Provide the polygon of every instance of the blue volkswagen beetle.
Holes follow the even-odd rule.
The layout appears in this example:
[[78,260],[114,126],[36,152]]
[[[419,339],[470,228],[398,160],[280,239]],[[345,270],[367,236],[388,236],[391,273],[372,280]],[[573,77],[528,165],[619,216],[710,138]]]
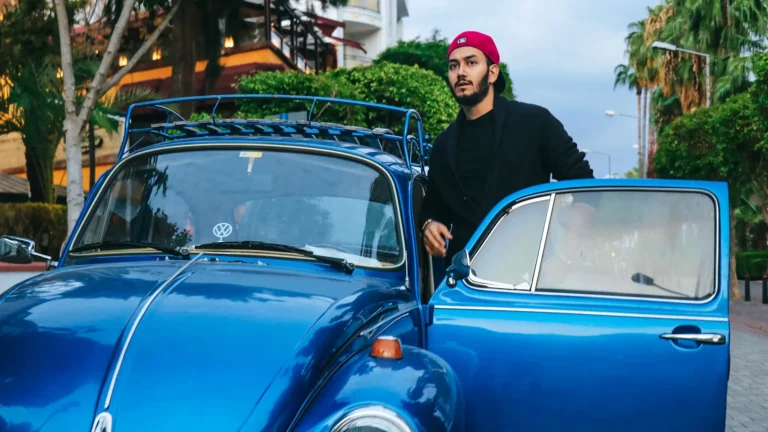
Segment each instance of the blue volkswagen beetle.
[[[388,110],[405,116],[404,133],[310,121],[230,120],[186,121],[168,107],[181,99],[142,103],[130,107],[118,162],[94,187],[55,268],[14,286],[0,296],[0,431],[354,431],[387,432],[436,431],[724,431],[729,367],[729,203],[727,186],[721,183],[650,180],[601,180],[552,182],[515,193],[497,204],[443,276],[433,277],[432,262],[423,249],[418,224],[428,162],[418,114],[411,110],[344,100],[306,98]],[[2,261],[29,262],[39,256],[31,242],[9,236],[0,242]],[[130,112],[157,109],[170,115],[165,123],[141,125]]]

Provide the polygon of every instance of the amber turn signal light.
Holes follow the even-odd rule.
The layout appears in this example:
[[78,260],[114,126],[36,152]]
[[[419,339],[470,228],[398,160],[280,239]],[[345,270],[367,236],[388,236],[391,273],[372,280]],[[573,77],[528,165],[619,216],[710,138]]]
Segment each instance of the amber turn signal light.
[[402,348],[400,340],[396,337],[390,336],[379,336],[374,342],[371,349],[371,356],[375,358],[390,359],[402,359]]

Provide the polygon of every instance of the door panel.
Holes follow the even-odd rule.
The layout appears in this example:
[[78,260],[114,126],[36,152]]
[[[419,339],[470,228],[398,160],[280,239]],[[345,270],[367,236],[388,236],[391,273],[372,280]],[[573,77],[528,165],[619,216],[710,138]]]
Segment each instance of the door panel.
[[[647,181],[641,190],[636,183],[600,180],[592,182],[561,182],[538,188],[538,192],[511,196],[491,213],[470,242],[470,276],[452,288],[442,283],[431,302],[434,308],[432,325],[428,327],[429,349],[446,359],[459,374],[466,393],[468,430],[680,431],[724,431],[729,358],[728,287],[728,192],[721,184]],[[532,255],[535,269],[530,281],[522,280],[531,266]],[[529,211],[544,208],[537,223]],[[536,206],[523,204],[537,198]]]
[[724,431],[727,380],[712,378],[727,376],[727,348],[720,346],[678,347],[658,336],[682,325],[696,325],[703,331],[728,335],[728,322],[699,322],[694,319],[683,320],[560,314],[551,311],[435,309],[434,325],[429,328],[430,349],[449,361],[459,375],[467,397],[468,430],[504,430],[527,431],[556,430],[583,431]]

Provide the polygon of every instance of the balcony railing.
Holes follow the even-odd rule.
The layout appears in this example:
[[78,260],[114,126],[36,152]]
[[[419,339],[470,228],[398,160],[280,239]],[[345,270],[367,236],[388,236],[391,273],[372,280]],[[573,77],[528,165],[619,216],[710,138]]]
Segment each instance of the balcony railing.
[[347,7],[355,7],[364,9],[372,11],[379,13],[380,11],[379,4],[379,0],[348,0]]
[[271,34],[271,43],[277,48],[289,59],[296,64],[299,70],[309,73],[313,73],[315,70],[315,66],[306,60],[300,53],[296,52],[295,57],[294,56],[292,47],[286,38],[282,37],[278,32],[272,29]]

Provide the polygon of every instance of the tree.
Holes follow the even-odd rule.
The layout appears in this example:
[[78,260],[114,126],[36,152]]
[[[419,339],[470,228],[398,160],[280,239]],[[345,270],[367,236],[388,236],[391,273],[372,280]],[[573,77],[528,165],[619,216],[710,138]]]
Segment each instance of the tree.
[[0,45],[0,74],[5,89],[0,96],[0,134],[19,132],[25,147],[26,168],[32,202],[53,203],[53,164],[57,146],[62,137],[61,124],[63,117],[63,108],[59,94],[61,85],[57,75],[59,61],[58,50],[50,34],[55,34],[56,22],[53,11],[44,0],[22,0],[16,5],[3,10],[3,19],[0,23],[2,38]]
[[[408,41],[399,41],[396,45],[385,50],[374,60],[373,64],[391,63],[415,66],[431,71],[448,82],[448,64],[446,56],[450,45],[448,39],[441,37],[440,31],[435,29],[427,40],[422,40],[418,37]],[[515,99],[512,80],[509,75],[507,63],[500,62],[499,67],[501,72],[507,80],[507,86],[502,95],[510,99]]]
[[126,64],[110,77],[110,71],[130,17],[136,5],[136,0],[119,0],[111,8],[106,8],[105,12],[120,10],[119,16],[111,30],[108,46],[104,52],[98,69],[89,84],[82,103],[77,103],[76,84],[72,44],[70,37],[70,21],[65,0],[54,0],[55,5],[61,54],[61,68],[63,72],[64,87],[63,96],[65,111],[64,129],[67,170],[67,219],[68,233],[72,230],[82,209],[84,201],[82,171],[82,155],[80,147],[80,135],[97,102],[128,73],[167,27],[183,0],[177,0],[165,17]]

